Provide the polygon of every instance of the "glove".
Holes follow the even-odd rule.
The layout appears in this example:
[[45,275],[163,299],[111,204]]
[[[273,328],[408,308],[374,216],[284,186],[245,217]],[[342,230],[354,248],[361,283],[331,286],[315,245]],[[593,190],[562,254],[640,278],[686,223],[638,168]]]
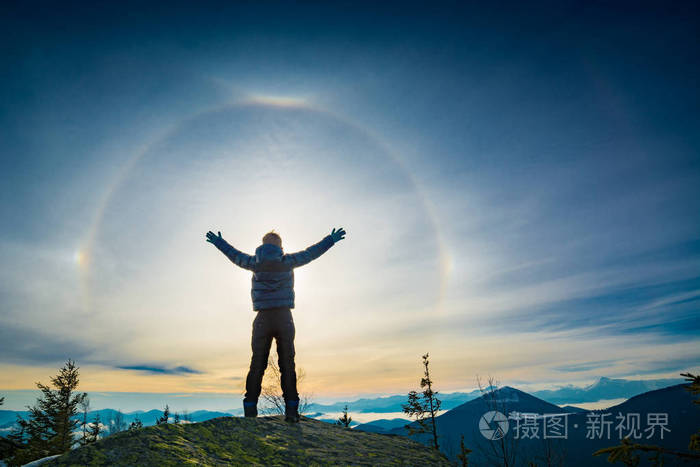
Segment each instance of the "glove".
[[212,231],[208,231],[206,235],[207,238],[206,241],[211,243],[215,245],[216,246],[219,242],[223,241],[220,230],[217,237]]
[[342,227],[337,230],[334,228],[330,234],[333,241],[336,243],[341,240],[344,239],[346,234],[345,230]]

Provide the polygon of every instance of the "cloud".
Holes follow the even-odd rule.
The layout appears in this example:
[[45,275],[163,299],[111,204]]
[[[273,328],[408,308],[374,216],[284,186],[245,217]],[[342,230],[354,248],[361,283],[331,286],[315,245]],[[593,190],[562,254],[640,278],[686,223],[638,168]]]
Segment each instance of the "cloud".
[[615,363],[615,360],[605,360],[601,361],[590,362],[580,363],[575,363],[564,366],[557,367],[553,367],[554,370],[562,372],[584,372],[589,371],[594,369],[598,369],[608,367]]
[[39,365],[47,364],[54,365],[66,362],[69,358],[79,362],[88,360],[95,350],[81,341],[68,337],[60,336],[26,327],[16,325],[12,323],[2,322],[0,326],[0,352],[3,362],[9,363]]
[[127,370],[139,371],[148,373],[157,374],[173,375],[180,374],[203,374],[203,372],[186,366],[180,366],[168,368],[168,367],[152,365],[126,365],[122,366],[116,366],[116,368]]
[[56,366],[65,363],[69,358],[75,361],[80,365],[91,364],[102,365],[123,370],[131,370],[153,374],[168,375],[194,375],[203,374],[204,372],[188,366],[173,366],[150,364],[116,365],[97,356],[97,352],[103,347],[99,345],[91,346],[83,340],[69,337],[53,335],[43,331],[15,325],[11,323],[1,323],[0,328],[0,351],[3,363]]
[[[250,279],[203,242],[203,231],[220,229],[235,246],[252,252],[266,228],[282,231],[286,249],[302,248],[338,222],[348,228],[348,239],[296,276],[299,359],[316,360],[314,380],[341,386],[354,380],[334,378],[326,355],[340,355],[340,367],[357,365],[356,382],[386,368],[400,368],[426,335],[454,362],[469,349],[469,369],[484,362],[511,375],[539,366],[555,376],[581,377],[614,356],[609,372],[626,371],[634,355],[681,358],[697,338],[700,243],[698,233],[697,90],[686,71],[698,47],[683,47],[671,58],[658,45],[696,36],[689,22],[647,13],[597,29],[610,46],[593,54],[588,36],[560,32],[512,36],[523,19],[505,14],[497,28],[465,27],[474,15],[453,15],[437,22],[404,15],[400,22],[373,14],[371,28],[363,11],[348,21],[346,12],[330,8],[343,27],[315,29],[306,10],[293,7],[291,27],[279,32],[257,21],[257,8],[242,14],[235,36],[217,20],[185,37],[152,36],[152,27],[119,22],[109,43],[93,35],[95,21],[71,16],[72,26],[56,32],[51,24],[10,21],[19,32],[0,91],[6,112],[0,113],[8,144],[4,144],[0,213],[0,362],[54,365],[67,357],[104,366],[119,377],[172,380],[151,375],[206,375],[181,380],[203,380],[245,371],[249,355]],[[436,244],[449,245],[452,273],[443,304]],[[231,102],[232,96],[260,95],[258,105],[205,111]],[[158,20],[171,32],[191,19],[176,12]],[[528,360],[509,348],[539,340],[544,342]],[[82,250],[86,230],[95,233],[87,263],[73,259]],[[439,238],[434,238],[430,213],[421,208],[424,193],[441,225]],[[504,349],[496,360],[486,347],[469,347],[477,337]],[[595,84],[577,52],[584,49],[595,61]],[[578,31],[588,30],[590,18],[571,18]],[[319,112],[293,107],[305,96]],[[651,23],[658,32],[652,37],[639,34]],[[403,162],[399,167],[384,152],[384,145]],[[383,141],[381,145],[359,127],[367,127]],[[585,356],[584,361],[567,361],[566,353]],[[325,40],[307,43],[308,30]],[[553,348],[546,339],[566,334]],[[588,352],[594,341],[610,346]],[[114,16],[95,11],[96,21]],[[639,39],[619,42],[619,33]],[[197,49],[170,46],[185,41]],[[515,39],[525,48],[504,47]],[[234,94],[220,85],[235,82]],[[423,188],[414,193],[413,178]]]
[[638,370],[632,372],[619,374],[618,376],[623,377],[650,374],[657,374],[673,372],[681,373],[682,372],[697,372],[700,367],[700,352],[689,352],[687,356],[676,358],[670,358],[666,360],[654,360],[646,361],[640,366]]

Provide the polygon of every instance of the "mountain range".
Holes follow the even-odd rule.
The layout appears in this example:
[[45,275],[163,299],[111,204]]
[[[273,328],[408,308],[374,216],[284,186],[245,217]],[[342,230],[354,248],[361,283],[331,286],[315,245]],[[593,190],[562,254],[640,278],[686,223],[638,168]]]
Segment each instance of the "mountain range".
[[[573,404],[615,399],[626,399],[648,391],[680,383],[684,380],[679,378],[642,380],[613,379],[605,377],[601,377],[589,386],[565,386],[554,389],[533,391],[532,395],[554,404]],[[372,398],[363,398],[352,401],[342,401],[329,404],[311,403],[306,410],[310,417],[329,422],[335,419],[324,415],[341,412],[347,404],[351,413],[402,413],[402,404],[406,403],[406,395],[392,395]],[[468,392],[439,393],[443,410],[449,410],[482,396],[480,389]],[[127,425],[137,418],[146,426],[155,424],[155,420],[162,415],[162,410],[123,412],[123,418]],[[242,407],[223,411],[200,410],[189,413],[190,422],[198,422],[226,415],[242,415]],[[26,418],[27,410],[0,410],[0,436],[6,435],[15,424],[17,414]],[[117,410],[109,409],[90,411],[87,418],[91,421],[98,412],[104,424],[114,419]],[[375,430],[384,425],[386,419],[380,418],[371,422],[373,426],[368,428]],[[569,406],[568,411],[578,409]]]
[[[658,445],[669,449],[687,451],[690,437],[700,426],[700,408],[693,404],[693,397],[686,389],[687,385],[681,384],[639,394],[622,403],[602,410],[588,411],[566,411],[556,405],[511,387],[504,387],[454,408],[436,418],[442,451],[454,460],[459,448],[460,437],[464,435],[465,446],[473,450],[469,462],[479,466],[495,462],[503,456],[509,459],[508,465],[526,465],[530,462],[548,465],[587,466],[608,465],[605,456],[592,457],[592,453],[599,449],[619,444],[621,438],[630,434],[637,442]],[[397,427],[383,432],[406,436],[425,443],[430,439],[425,435],[409,435],[406,427]],[[496,434],[500,428],[506,436],[492,440],[486,437]],[[495,410],[506,416],[507,420],[488,414]],[[549,430],[549,437],[545,439],[544,429]],[[414,421],[411,426],[418,428]]]
[[[683,383],[683,378],[676,378],[640,380],[616,379],[601,377],[591,384],[586,386],[564,386],[553,389],[531,391],[532,395],[558,405],[565,404],[573,405],[615,399],[626,399],[645,392],[673,385]],[[326,413],[331,412],[341,412],[346,404],[351,412],[360,413],[391,413],[402,412],[402,404],[406,403],[406,394],[369,398],[363,398],[352,401],[344,401],[327,404],[314,403],[310,404],[308,410],[312,412]],[[478,389],[468,392],[440,393],[439,397],[442,403],[442,410],[449,410],[481,396],[482,392]],[[237,409],[230,412],[236,413]]]
[[601,376],[597,381],[586,387],[566,386],[551,390],[542,390],[534,391],[530,394],[555,404],[577,404],[595,402],[614,399],[626,399],[642,393],[682,383],[682,378],[642,380],[613,379]]
[[[127,427],[134,421],[139,420],[145,426],[155,425],[157,419],[163,415],[163,410],[151,410],[149,411],[137,411],[126,413],[121,413],[122,419]],[[0,436],[6,436],[16,424],[17,416],[27,417],[28,411],[0,410]],[[225,412],[199,410],[185,414],[181,414],[183,421],[190,423],[200,422],[223,416],[231,416],[232,414]],[[104,429],[108,431],[113,424],[119,412],[113,409],[102,409],[88,412],[87,417],[88,422],[92,422],[98,414]],[[170,414],[170,422],[174,422],[174,414]],[[80,414],[75,418],[82,420],[84,415]]]
[[[690,435],[700,427],[700,408],[693,404],[693,399],[685,383],[636,394],[624,402],[601,410],[587,410],[573,406],[560,406],[536,396],[508,386],[491,391],[451,408],[436,418],[441,450],[451,460],[456,460],[462,434],[466,446],[474,451],[470,454],[470,463],[477,466],[500,461],[499,456],[508,457],[510,466],[525,465],[529,462],[548,465],[586,466],[607,465],[605,457],[593,457],[592,453],[601,448],[618,444],[627,430],[640,442],[660,445],[666,448],[686,451]],[[425,435],[409,435],[405,419],[392,418],[356,425],[349,431],[409,437],[426,445],[431,440]],[[603,379],[585,389],[606,394],[619,394],[619,387],[630,389],[640,386],[630,385],[627,381]],[[200,410],[189,414],[179,426],[188,426],[195,422],[231,419],[230,413]],[[121,414],[126,426],[138,418],[145,426],[153,425],[162,414],[159,409]],[[387,410],[400,401],[393,397],[360,400],[364,409]],[[0,430],[8,432],[18,414],[26,416],[26,412],[2,410],[0,414]],[[108,430],[117,413],[114,409],[103,409],[88,413],[88,421],[98,414]],[[324,412],[317,412],[305,419],[315,423],[334,422],[334,418],[324,417]],[[558,422],[559,436],[544,437],[544,432],[554,420]],[[506,434],[501,438],[493,440],[486,438],[499,431]],[[486,414],[494,411],[502,413],[503,419]],[[105,438],[105,440],[124,435],[117,433]],[[324,409],[337,409],[336,405],[325,405]],[[199,430],[194,427],[191,432],[199,436]],[[596,424],[603,430],[599,433],[595,430]],[[636,419],[637,427],[632,426]]]

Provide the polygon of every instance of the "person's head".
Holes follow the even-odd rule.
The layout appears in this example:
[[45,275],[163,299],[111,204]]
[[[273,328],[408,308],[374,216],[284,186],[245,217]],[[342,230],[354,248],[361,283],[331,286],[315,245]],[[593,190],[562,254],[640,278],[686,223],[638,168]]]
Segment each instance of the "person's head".
[[262,239],[263,244],[272,244],[277,246],[282,249],[282,244],[281,237],[273,230],[264,235]]

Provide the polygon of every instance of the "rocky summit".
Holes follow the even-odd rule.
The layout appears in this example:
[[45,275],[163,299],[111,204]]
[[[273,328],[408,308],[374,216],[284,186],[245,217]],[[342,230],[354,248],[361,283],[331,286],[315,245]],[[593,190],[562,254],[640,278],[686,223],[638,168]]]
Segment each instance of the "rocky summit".
[[192,424],[164,424],[118,433],[93,444],[79,448],[47,462],[45,466],[109,466],[226,465],[302,465],[306,466],[339,465],[373,466],[378,465],[419,465],[450,466],[448,459],[439,452],[402,436],[362,432],[303,417],[298,424],[288,424],[281,415],[253,418],[223,417]]

